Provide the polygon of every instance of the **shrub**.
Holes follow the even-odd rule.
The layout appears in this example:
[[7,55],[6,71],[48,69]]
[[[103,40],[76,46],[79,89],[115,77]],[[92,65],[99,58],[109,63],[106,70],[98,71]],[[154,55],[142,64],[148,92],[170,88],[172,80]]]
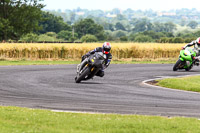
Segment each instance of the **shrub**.
[[22,42],[37,42],[38,40],[38,35],[33,33],[28,33],[30,34],[27,34],[21,37],[19,41]]
[[45,34],[41,34],[38,39],[38,42],[52,42],[65,41],[61,39],[59,39],[55,38],[57,37],[52,37]]
[[128,41],[128,37],[126,36],[122,36],[121,38],[120,36],[120,41]]
[[169,42],[169,38],[167,37],[162,37],[159,41],[159,43],[168,43]]
[[194,38],[185,38],[184,41],[185,43],[189,43],[193,41],[194,40],[196,39]]
[[46,35],[52,37],[57,37],[57,34],[54,32],[47,32]]
[[180,37],[176,37],[173,39],[173,43],[183,43],[184,41],[184,39]]
[[144,35],[138,35],[140,36],[136,36],[134,40],[136,42],[153,42],[153,39],[151,37]]
[[81,37],[81,42],[97,42],[98,41],[97,37],[93,35],[88,34],[86,35]]

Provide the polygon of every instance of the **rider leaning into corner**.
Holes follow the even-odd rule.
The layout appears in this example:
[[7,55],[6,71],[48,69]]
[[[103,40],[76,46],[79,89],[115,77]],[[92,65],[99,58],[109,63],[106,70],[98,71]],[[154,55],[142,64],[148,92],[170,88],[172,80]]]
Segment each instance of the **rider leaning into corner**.
[[[82,56],[82,60],[81,62],[86,58],[95,53],[96,52],[101,52],[105,54],[106,56],[105,64],[103,64],[103,68],[102,66],[101,70],[100,70],[96,73],[96,77],[97,76],[103,77],[104,75],[104,69],[106,69],[109,65],[112,59],[112,56],[110,52],[111,48],[111,44],[108,42],[104,42],[103,46],[102,47],[98,47],[93,50],[90,51],[86,54]],[[77,67],[78,70],[80,65],[80,63]]]
[[184,49],[188,47],[194,46],[194,50],[197,54],[196,57],[192,58],[195,60],[195,64],[198,65],[199,65],[200,53],[200,37],[198,38],[190,43],[189,43],[182,48]]

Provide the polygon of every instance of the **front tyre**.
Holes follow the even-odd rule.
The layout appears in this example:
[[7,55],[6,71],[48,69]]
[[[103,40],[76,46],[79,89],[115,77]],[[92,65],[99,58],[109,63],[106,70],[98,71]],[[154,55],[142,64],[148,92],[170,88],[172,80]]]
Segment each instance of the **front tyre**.
[[86,78],[85,77],[89,74],[90,70],[90,68],[88,66],[80,75],[75,78],[75,82],[78,83],[82,82],[80,81]]
[[173,68],[173,71],[177,71],[179,68],[182,62],[179,58],[178,60],[175,64]]

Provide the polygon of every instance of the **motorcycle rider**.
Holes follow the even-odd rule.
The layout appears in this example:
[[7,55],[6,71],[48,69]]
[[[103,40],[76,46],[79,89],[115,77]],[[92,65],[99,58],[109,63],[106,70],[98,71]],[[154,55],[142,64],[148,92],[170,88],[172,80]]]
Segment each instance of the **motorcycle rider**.
[[188,47],[194,46],[194,50],[197,54],[196,57],[192,58],[195,60],[195,64],[198,65],[199,65],[200,53],[200,37],[198,37],[198,38],[190,43],[189,43],[182,48],[184,49]]
[[[109,65],[112,59],[112,56],[110,52],[111,48],[111,44],[108,42],[104,42],[102,47],[98,47],[93,50],[90,51],[86,54],[82,56],[82,58],[81,62],[83,62],[83,60],[96,52],[101,52],[105,54],[106,56],[105,64],[103,65],[102,69],[97,72],[96,75],[97,76],[103,77],[104,75],[104,69],[106,69]],[[77,71],[79,70],[80,64],[77,66]]]

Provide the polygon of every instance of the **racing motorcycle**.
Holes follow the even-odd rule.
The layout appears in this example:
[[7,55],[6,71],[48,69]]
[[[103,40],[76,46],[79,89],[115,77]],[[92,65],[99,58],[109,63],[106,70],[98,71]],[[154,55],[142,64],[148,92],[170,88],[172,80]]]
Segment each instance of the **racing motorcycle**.
[[82,61],[82,63],[77,66],[77,76],[75,77],[75,81],[76,83],[80,83],[83,80],[87,80],[93,78],[97,72],[101,69],[102,69],[104,62],[105,64],[106,55],[101,52],[95,52],[95,53],[86,58]]
[[178,61],[177,61],[173,67],[173,71],[177,71],[179,69],[185,69],[187,71],[191,70],[194,64],[195,66],[196,64],[195,59],[197,52],[195,52],[195,50],[189,47],[186,48],[181,50],[180,53]]

